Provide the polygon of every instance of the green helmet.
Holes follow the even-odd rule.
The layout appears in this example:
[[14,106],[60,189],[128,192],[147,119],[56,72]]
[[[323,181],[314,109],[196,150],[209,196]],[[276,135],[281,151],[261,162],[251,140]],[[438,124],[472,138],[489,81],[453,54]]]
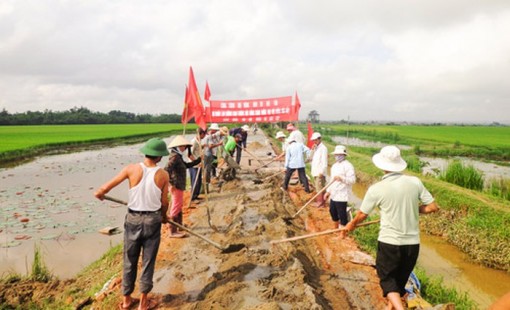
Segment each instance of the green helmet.
[[168,152],[166,143],[162,140],[158,138],[150,138],[146,143],[140,150],[141,153],[145,155],[154,156],[156,157],[161,156],[165,156],[169,155],[169,152]]

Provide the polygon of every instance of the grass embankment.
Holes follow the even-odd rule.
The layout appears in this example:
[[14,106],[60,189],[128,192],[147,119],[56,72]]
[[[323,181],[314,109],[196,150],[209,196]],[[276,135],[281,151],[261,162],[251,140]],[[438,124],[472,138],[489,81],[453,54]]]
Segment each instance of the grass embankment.
[[[504,200],[448,183],[432,177],[423,176],[407,171],[406,173],[418,176],[433,195],[441,208],[441,212],[421,217],[423,231],[429,234],[445,237],[451,243],[467,254],[476,262],[489,267],[510,272],[510,209]],[[351,155],[349,159],[354,165],[361,180],[367,180],[369,185],[383,174],[372,163],[369,155],[352,151],[351,147]]]
[[[0,166],[5,166],[11,163],[16,163],[32,159],[37,156],[58,153],[63,153],[82,148],[103,145],[111,145],[115,143],[137,143],[153,137],[164,137],[165,135],[182,133],[182,124],[101,124],[99,125],[59,125],[37,126],[0,126],[0,135],[2,138],[2,143],[0,146]],[[196,125],[189,125],[188,132],[195,131]]]
[[[67,280],[60,280],[53,277],[47,270],[40,272],[45,269],[44,263],[41,258],[34,260],[32,274],[26,277],[15,275],[10,275],[0,280],[0,309],[34,309],[81,309],[85,306],[93,303],[95,299],[100,299],[104,309],[115,309],[119,298],[116,289],[112,295],[110,290],[103,290],[104,285],[110,287],[120,284],[110,280],[120,278],[122,265],[122,244],[113,247],[98,260],[87,267],[74,278]],[[35,257],[40,253],[36,250]]]

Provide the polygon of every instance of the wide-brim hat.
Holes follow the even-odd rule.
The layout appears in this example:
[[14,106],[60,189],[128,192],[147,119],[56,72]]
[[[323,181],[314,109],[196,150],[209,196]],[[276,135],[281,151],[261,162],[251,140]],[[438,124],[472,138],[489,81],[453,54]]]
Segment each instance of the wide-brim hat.
[[169,152],[168,152],[166,143],[162,140],[158,138],[150,138],[145,144],[139,151],[143,154],[145,155],[158,157],[159,156],[165,156],[169,155]]
[[336,145],[334,151],[330,153],[334,155],[348,155],[346,149],[346,147],[342,145]]
[[220,130],[220,129],[217,123],[212,123],[209,128],[209,130]]
[[183,146],[190,146],[192,145],[190,141],[187,140],[184,136],[180,135],[178,135],[169,143],[168,147],[169,149],[174,147]]
[[228,127],[224,126],[219,129],[221,134],[222,135],[227,136],[229,134],[229,130]]
[[248,125],[244,125],[240,128],[244,131],[249,131],[250,127]]
[[286,138],[285,134],[281,131],[278,131],[276,134],[276,139],[282,138]]
[[373,156],[372,160],[375,166],[382,170],[392,172],[398,172],[402,171],[407,167],[407,163],[403,160],[401,156],[400,151],[396,146],[386,146],[381,149],[381,151]]
[[316,139],[321,138],[321,134],[317,132],[314,132],[311,137],[311,140],[318,140]]

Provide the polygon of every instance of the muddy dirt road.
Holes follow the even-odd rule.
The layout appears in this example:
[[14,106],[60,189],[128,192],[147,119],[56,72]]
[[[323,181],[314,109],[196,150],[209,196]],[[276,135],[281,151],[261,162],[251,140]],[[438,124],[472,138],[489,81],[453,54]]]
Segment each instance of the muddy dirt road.
[[[350,238],[342,239],[336,235],[272,245],[269,241],[333,228],[327,209],[320,209],[310,206],[291,222],[283,220],[295,213],[313,194],[307,194],[298,186],[290,189],[290,196],[280,189],[282,175],[274,177],[261,184],[254,182],[272,174],[282,167],[280,163],[273,163],[256,174],[253,170],[261,165],[244,151],[241,164],[243,168],[238,174],[236,179],[211,188],[211,193],[200,203],[184,209],[184,223],[192,230],[224,246],[243,243],[246,247],[238,251],[226,254],[203,240],[193,236],[181,239],[172,239],[167,236],[168,228],[163,228],[164,234],[158,257],[152,295],[158,300],[160,309],[382,309],[384,304],[374,268]],[[248,136],[248,151],[261,159],[270,159],[266,153],[274,151],[262,134]],[[208,223],[207,206],[210,210],[211,221],[218,231],[214,231]],[[365,264],[356,263],[361,256]],[[119,294],[119,290],[115,289],[112,294]],[[93,306],[102,307],[96,301]]]

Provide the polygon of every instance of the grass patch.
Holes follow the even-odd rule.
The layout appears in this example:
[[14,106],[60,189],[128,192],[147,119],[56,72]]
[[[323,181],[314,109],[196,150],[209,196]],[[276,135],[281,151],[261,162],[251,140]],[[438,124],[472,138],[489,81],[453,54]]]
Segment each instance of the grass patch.
[[510,179],[500,177],[498,178],[494,178],[488,181],[488,185],[486,189],[486,192],[493,196],[501,198],[505,200],[510,201]]
[[30,275],[30,279],[34,281],[43,282],[48,282],[52,277],[43,259],[42,254],[39,247],[38,246],[34,246],[34,260],[32,266],[32,270]]
[[439,176],[439,179],[454,184],[458,185],[462,187],[479,191],[483,191],[484,182],[483,175],[471,165],[465,165],[458,160],[453,160],[448,166]]
[[421,286],[420,292],[423,298],[432,304],[440,304],[451,303],[455,304],[455,309],[460,310],[474,310],[478,308],[475,302],[468,297],[467,293],[460,293],[455,289],[446,287],[443,283],[443,279],[440,277],[431,277],[427,275],[423,269],[418,267],[419,268],[415,268],[415,273],[419,280],[420,280]]

